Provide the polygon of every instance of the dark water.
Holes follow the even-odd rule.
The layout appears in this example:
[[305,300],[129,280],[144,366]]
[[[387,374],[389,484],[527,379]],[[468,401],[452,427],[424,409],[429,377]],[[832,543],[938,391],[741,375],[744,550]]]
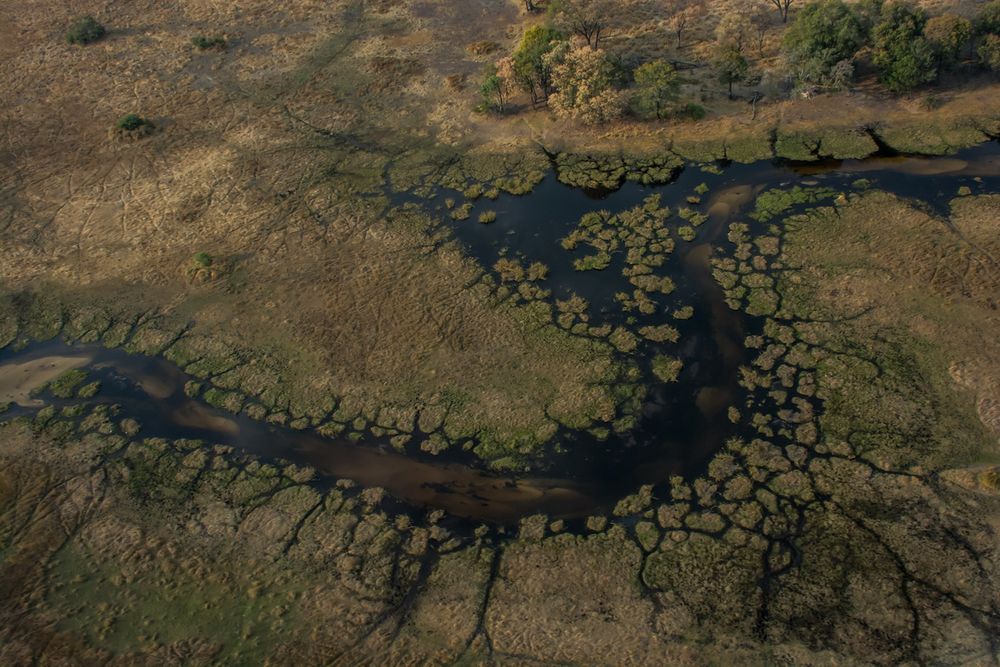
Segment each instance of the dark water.
[[[858,178],[868,179],[873,187],[920,200],[938,212],[947,212],[948,202],[963,185],[975,193],[1000,191],[1000,145],[991,142],[947,158],[898,157],[801,165],[769,163],[723,166],[720,175],[689,166],[670,184],[648,187],[633,183],[600,197],[560,184],[551,173],[530,195],[477,200],[468,220],[447,222],[468,253],[488,268],[502,255],[543,262],[551,269],[545,285],[556,299],[575,293],[590,301],[591,324],[625,322],[613,294],[631,288],[622,274],[621,252],[605,271],[575,271],[571,262],[587,250],[565,251],[559,244],[586,212],[603,209],[615,213],[640,205],[653,192],[674,212],[683,205],[709,215],[693,242],[680,241],[658,273],[672,277],[678,289],[659,300],[655,314],[637,316],[631,327],[668,322],[681,331],[677,344],[642,343],[635,353],[649,387],[637,428],[603,441],[587,433],[561,432],[550,446],[543,474],[512,477],[483,472],[465,457],[397,453],[376,438],[357,443],[266,424],[221,411],[183,395],[184,373],[166,361],[93,346],[72,346],[56,341],[36,344],[20,352],[0,351],[0,375],[5,364],[54,355],[81,354],[93,357],[85,368],[103,383],[96,400],[121,405],[121,417],[132,416],[143,425],[142,436],[198,439],[233,446],[257,456],[309,465],[328,478],[350,478],[365,486],[384,487],[395,497],[414,506],[441,508],[457,516],[504,524],[541,511],[555,517],[578,517],[604,510],[643,483],[662,484],[674,473],[691,477],[702,473],[709,459],[736,430],[726,417],[727,408],[741,399],[736,370],[745,360],[743,337],[759,330],[760,323],[728,309],[710,273],[710,257],[724,240],[727,222],[747,212],[756,194],[771,187],[810,183],[847,191]],[[661,384],[648,371],[648,360],[660,351],[684,360],[684,369],[677,383]],[[445,197],[463,202],[457,193],[443,192],[421,204],[446,216]],[[669,313],[683,304],[694,306],[694,318],[675,321]],[[710,188],[697,205],[685,201],[702,182]],[[495,210],[498,219],[490,224],[477,223],[479,212]],[[681,225],[674,215],[667,224]]]

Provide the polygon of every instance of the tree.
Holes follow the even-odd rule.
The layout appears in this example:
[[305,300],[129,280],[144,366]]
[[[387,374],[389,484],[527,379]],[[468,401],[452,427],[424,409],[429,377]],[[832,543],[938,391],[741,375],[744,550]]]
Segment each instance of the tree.
[[656,60],[646,63],[637,68],[634,73],[634,77],[636,85],[636,96],[635,100],[638,111],[645,116],[653,116],[658,119],[663,118],[669,104],[676,100],[680,87],[680,78],[673,67],[662,60]]
[[549,7],[550,12],[558,27],[568,33],[574,33],[584,38],[589,46],[595,49],[599,48],[600,40],[618,9],[613,0],[553,0]]
[[624,112],[628,95],[614,86],[618,72],[604,51],[586,46],[574,49],[564,42],[545,56],[551,67],[554,90],[549,99],[552,108],[558,117],[576,119],[589,124],[599,123],[617,118]]
[[923,34],[928,41],[936,50],[939,62],[946,65],[951,64],[959,60],[962,51],[971,40],[973,33],[973,27],[970,21],[958,15],[946,13],[929,19],[924,28]]
[[783,23],[787,22],[790,7],[794,0],[762,0],[777,9]]
[[852,3],[851,8],[858,20],[864,35],[868,38],[871,34],[875,26],[881,19],[882,12],[884,5],[884,0],[858,0]]
[[873,42],[872,61],[879,70],[881,81],[892,91],[901,92],[935,80],[938,76],[934,50],[922,33],[927,20],[923,10],[902,2],[897,1],[884,5],[879,23],[874,27],[872,36]]
[[759,57],[763,57],[765,41],[768,30],[771,26],[772,19],[772,15],[763,4],[754,4],[749,8],[748,17],[751,23],[757,53]]
[[728,98],[733,100],[733,84],[745,79],[749,71],[749,64],[741,52],[730,46],[722,48],[716,55],[713,61],[713,67],[720,82],[728,86]]
[[512,57],[515,80],[531,97],[533,104],[546,100],[551,90],[551,68],[544,57],[563,39],[562,33],[549,26],[536,25],[526,31]]
[[982,7],[976,22],[976,29],[979,34],[983,35],[994,34],[1000,34],[1000,0],[993,0]]
[[491,108],[500,113],[505,111],[510,98],[515,88],[515,71],[513,57],[500,58],[495,64],[488,65],[485,72],[484,80],[480,88],[480,92],[485,108]]
[[755,30],[748,16],[741,12],[731,12],[725,14],[716,26],[715,35],[717,45],[723,50],[732,49],[743,54],[754,39]]
[[988,68],[994,72],[1000,72],[1000,36],[991,34],[985,37],[980,44],[977,53],[979,57],[981,64]]
[[694,25],[705,13],[704,3],[695,0],[674,0],[668,9],[670,15],[666,22],[666,27],[675,37],[675,47],[680,48],[682,44],[682,36],[689,26]]
[[[804,6],[797,14],[784,35],[782,49],[795,78],[812,83],[827,84],[833,69],[837,64],[846,61],[848,65],[865,40],[865,35],[860,21],[853,11],[841,0],[818,0]],[[845,69],[842,65],[837,74],[842,77]]]

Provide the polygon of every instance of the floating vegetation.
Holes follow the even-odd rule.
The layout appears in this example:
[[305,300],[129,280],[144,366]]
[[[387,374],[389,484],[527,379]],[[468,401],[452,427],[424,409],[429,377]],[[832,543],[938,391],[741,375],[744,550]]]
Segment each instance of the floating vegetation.
[[668,383],[676,381],[684,365],[682,361],[672,356],[662,354],[658,354],[653,357],[651,365],[651,369],[653,373],[660,381]]

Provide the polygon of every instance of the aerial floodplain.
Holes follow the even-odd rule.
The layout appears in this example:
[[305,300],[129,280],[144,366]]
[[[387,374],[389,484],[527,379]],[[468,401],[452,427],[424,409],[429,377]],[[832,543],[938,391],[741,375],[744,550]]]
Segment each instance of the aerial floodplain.
[[138,2],[32,0],[6,3],[0,14],[0,665],[1000,665],[1000,0],[165,0]]

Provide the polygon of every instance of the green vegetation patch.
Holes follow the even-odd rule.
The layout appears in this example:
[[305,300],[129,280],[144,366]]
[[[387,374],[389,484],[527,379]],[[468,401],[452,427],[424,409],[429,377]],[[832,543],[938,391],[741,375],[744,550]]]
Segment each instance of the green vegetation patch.
[[106,35],[106,29],[93,16],[86,16],[77,20],[70,28],[66,35],[67,42],[71,44],[86,45],[99,40]]

